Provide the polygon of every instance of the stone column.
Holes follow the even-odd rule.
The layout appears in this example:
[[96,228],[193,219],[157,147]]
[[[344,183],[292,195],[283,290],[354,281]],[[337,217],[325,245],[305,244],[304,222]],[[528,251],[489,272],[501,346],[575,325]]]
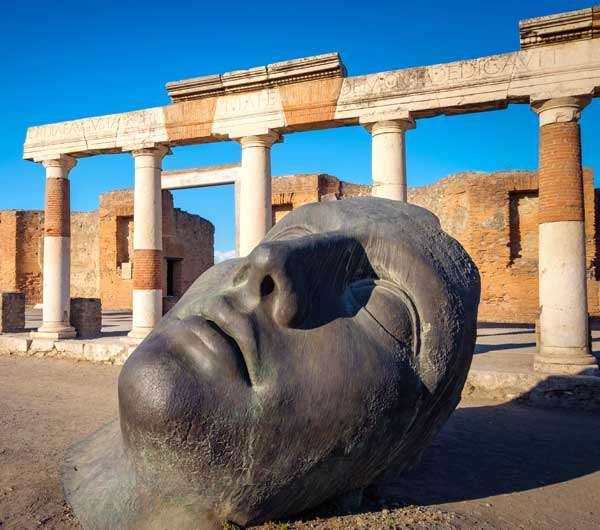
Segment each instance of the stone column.
[[280,140],[280,136],[276,133],[246,136],[239,139],[242,148],[241,165],[241,176],[239,184],[239,256],[247,256],[263,238],[271,227],[272,220],[271,174],[270,151],[272,144]]
[[579,118],[581,110],[589,100],[581,98],[565,97],[533,103],[532,107],[538,113],[540,121],[539,162],[539,292],[540,314],[540,348],[534,359],[534,370],[552,373],[594,373],[597,367],[596,359],[590,354],[587,294],[583,188]]
[[237,179],[234,184],[234,194],[235,222],[235,232],[236,244],[235,248],[236,252],[236,257],[240,257],[240,179]]
[[54,159],[46,160],[42,162],[46,170],[45,216],[44,223],[43,287],[43,319],[42,326],[33,334],[38,337],[55,339],[76,337],[76,331],[70,324],[70,197],[69,172],[76,164],[76,159],[63,155]]
[[146,148],[132,151],[135,163],[134,206],[134,247],[133,270],[132,329],[128,336],[130,342],[138,342],[147,336],[162,316],[162,262],[163,258],[162,229],[161,161],[169,151],[168,147],[160,146],[153,148]]
[[366,126],[372,137],[372,195],[374,196],[406,202],[407,198],[406,163],[405,146],[405,132],[409,129],[413,129],[415,125],[413,119],[399,119],[378,121]]

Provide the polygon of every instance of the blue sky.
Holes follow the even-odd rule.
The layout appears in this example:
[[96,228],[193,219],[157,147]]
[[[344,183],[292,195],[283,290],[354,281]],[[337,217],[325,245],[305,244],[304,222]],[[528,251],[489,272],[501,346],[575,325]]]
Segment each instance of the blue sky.
[[[4,76],[0,88],[4,108],[0,122],[0,208],[42,209],[44,200],[44,171],[40,165],[22,160],[22,144],[28,126],[168,104],[164,83],[168,81],[266,64],[271,62],[339,50],[350,75],[466,59],[519,49],[518,19],[592,6],[590,1],[566,0],[419,2],[390,1],[348,2],[305,1],[291,2],[118,2],[54,1],[5,4],[0,22],[0,62]],[[537,166],[537,118],[526,105],[515,105],[506,110],[459,116],[418,120],[417,128],[407,134],[407,165],[409,185],[425,185],[453,172],[471,170],[532,169]],[[272,148],[273,175],[306,172],[326,172],[352,182],[370,182],[370,138],[361,126],[287,135],[284,143]],[[71,173],[72,209],[89,210],[97,207],[100,192],[132,186],[133,162],[128,154],[83,158]],[[216,225],[215,248],[222,251],[234,248],[233,193],[231,187],[175,191],[175,205],[208,218]],[[239,144],[231,142],[178,148],[163,163],[166,170],[239,161]],[[584,111],[582,120],[584,164],[600,172],[600,102],[595,101]]]

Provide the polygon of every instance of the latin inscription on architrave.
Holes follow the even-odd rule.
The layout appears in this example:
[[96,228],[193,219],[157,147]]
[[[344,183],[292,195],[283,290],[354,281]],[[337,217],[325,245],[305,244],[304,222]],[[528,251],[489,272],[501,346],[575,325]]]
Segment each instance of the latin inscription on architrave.
[[528,52],[519,52],[439,65],[398,70],[377,74],[348,78],[343,83],[340,99],[369,96],[390,95],[397,95],[430,89],[435,90],[470,84],[483,81],[509,79],[516,73],[532,72],[553,66],[557,61],[556,50],[532,50]]
[[71,141],[92,142],[112,139],[113,141],[133,135],[142,139],[154,139],[159,142],[167,138],[164,129],[164,116],[162,107],[155,108],[121,114],[117,114],[88,118],[60,123],[29,128],[27,136],[26,144],[38,142],[64,141],[65,143]]

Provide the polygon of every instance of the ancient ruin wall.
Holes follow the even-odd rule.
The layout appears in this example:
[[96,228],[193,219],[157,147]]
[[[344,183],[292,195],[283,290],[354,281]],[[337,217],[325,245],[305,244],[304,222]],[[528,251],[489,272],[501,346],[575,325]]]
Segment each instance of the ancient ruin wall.
[[[101,195],[99,212],[100,282],[100,292],[104,309],[130,309],[133,283],[133,190],[118,190]],[[174,208],[171,192],[162,191],[163,217],[163,294],[167,296],[167,260],[172,261],[176,271],[175,296],[181,296],[196,278],[213,264],[214,248],[214,226],[208,221],[198,216]]]
[[18,211],[18,222],[16,246],[17,250],[16,258],[17,264],[17,280],[18,290],[24,293],[26,304],[36,304],[42,302],[42,287],[43,240],[44,224],[44,211]]
[[7,291],[17,291],[16,231],[17,233],[17,212],[13,210],[0,211],[0,290]]
[[[430,210],[438,216],[444,230],[461,242],[478,266],[482,279],[482,291],[479,318],[484,321],[515,322],[534,322],[538,312],[538,180],[536,171],[513,171],[488,174],[482,173],[462,173],[445,178],[429,186],[409,189],[408,201]],[[595,260],[598,246],[597,242],[595,196],[592,171],[587,169],[584,173],[584,192],[587,244],[588,290],[589,311],[594,316],[600,316]]]
[[[472,257],[480,270],[482,279],[482,295],[479,316],[482,321],[517,322],[533,322],[538,316],[538,173],[531,171],[508,171],[491,173],[460,173],[445,178],[431,185],[408,189],[408,200],[431,211],[437,215],[445,231],[460,241]],[[288,211],[305,203],[334,198],[370,196],[371,186],[338,181],[335,177],[321,175],[318,180],[312,174],[273,178],[273,201],[274,217],[277,221]],[[593,186],[592,170],[584,170],[584,195],[587,243],[588,289],[589,312],[593,316],[600,317],[598,270],[600,258],[600,222],[596,213],[600,205],[600,194]]]
[[133,239],[132,235],[133,223],[133,190],[119,190],[105,193],[100,196],[99,215],[99,251],[102,258],[99,265],[100,289],[100,295],[104,309],[126,309],[131,307],[131,295],[133,287],[132,271],[133,249]]
[[214,226],[207,220],[179,209],[175,209],[174,213],[177,238],[182,247],[183,255],[183,259],[181,263],[181,294],[186,291],[199,275],[214,264]]
[[100,296],[100,285],[99,266],[100,262],[99,229],[99,220],[97,211],[91,212],[71,212],[71,297],[96,298]]
[[[42,284],[44,211],[33,211],[9,210],[0,212],[0,289],[24,292],[26,304],[31,305],[42,303]],[[71,243],[72,247],[71,266],[71,292],[73,297],[97,297],[99,292],[98,271],[99,258],[97,233],[98,229],[97,214],[93,212],[71,212]]]

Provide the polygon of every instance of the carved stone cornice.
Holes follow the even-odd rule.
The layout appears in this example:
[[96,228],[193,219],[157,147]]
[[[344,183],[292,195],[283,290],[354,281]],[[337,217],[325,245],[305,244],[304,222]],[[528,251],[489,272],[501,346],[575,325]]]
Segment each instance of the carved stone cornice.
[[567,42],[567,41],[600,38],[600,6],[595,6],[591,8],[523,20],[519,24],[521,49]]
[[346,71],[338,52],[273,63],[264,66],[212,75],[170,82],[166,84],[167,91],[172,101],[176,102],[213,96],[250,91],[309,80],[336,77],[345,77]]

